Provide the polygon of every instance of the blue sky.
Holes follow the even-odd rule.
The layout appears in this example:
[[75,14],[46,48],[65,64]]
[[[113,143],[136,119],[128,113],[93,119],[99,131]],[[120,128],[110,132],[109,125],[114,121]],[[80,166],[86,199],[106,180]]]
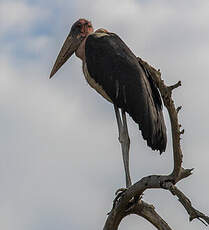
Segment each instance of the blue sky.
[[[136,54],[161,70],[166,84],[176,83],[180,79],[183,85],[173,93],[177,105],[184,105],[180,115],[180,121],[185,131],[182,142],[184,157],[184,166],[189,168],[194,167],[195,171],[193,176],[179,183],[179,187],[190,197],[196,207],[208,214],[209,206],[208,194],[209,184],[207,177],[209,171],[208,167],[209,93],[208,89],[209,33],[208,27],[209,17],[208,10],[209,4],[208,0],[198,1],[193,0],[179,1],[154,0],[146,1],[123,0],[73,1],[60,0],[44,1],[2,0],[0,4],[0,41],[1,45],[0,60],[0,103],[1,107],[0,120],[1,149],[0,174],[0,228],[6,230],[23,230],[101,229],[114,199],[114,192],[125,184],[125,180],[113,106],[95,93],[87,84],[82,74],[80,61],[73,56],[61,69],[52,80],[48,79],[51,68],[73,22],[79,18],[83,17],[91,20],[95,28],[103,27],[118,34]],[[172,169],[171,143],[169,138],[167,151],[161,157],[147,147],[133,121],[128,118],[131,141],[130,163],[133,182],[148,174],[169,173]],[[189,223],[187,214],[177,201],[166,192],[153,190],[145,192],[144,199],[148,202],[153,203],[157,210],[174,229],[206,229],[199,221]],[[122,223],[119,230],[154,229],[151,225],[144,220],[135,216],[129,216]],[[169,136],[170,134],[167,112],[164,110]]]

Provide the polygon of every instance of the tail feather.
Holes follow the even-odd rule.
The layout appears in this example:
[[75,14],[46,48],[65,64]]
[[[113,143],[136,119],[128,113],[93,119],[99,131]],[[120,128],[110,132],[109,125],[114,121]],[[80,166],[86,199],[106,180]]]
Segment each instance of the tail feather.
[[148,120],[147,124],[148,124],[146,131],[142,129],[139,122],[139,128],[142,132],[142,134],[143,138],[147,141],[147,145],[153,150],[157,150],[160,151],[160,154],[165,151],[167,143],[166,127],[165,124],[163,114],[161,109],[157,109],[157,116],[155,120],[151,119],[146,119]]
[[[144,72],[146,77],[145,81],[148,87],[147,88],[148,91],[151,91],[151,97],[149,97],[148,108],[152,108],[150,109],[155,111],[149,111],[149,119],[148,117],[149,123],[149,134],[147,135],[143,135],[143,129],[142,132],[143,138],[148,141],[147,142],[148,146],[149,146],[154,150],[159,150],[160,152],[161,153],[165,151],[167,143],[167,139],[166,128],[162,110],[162,102],[160,94],[158,89],[154,82],[152,77],[152,73],[149,70],[146,63],[140,59],[138,57],[138,62]],[[139,127],[141,130],[140,125],[139,123]]]

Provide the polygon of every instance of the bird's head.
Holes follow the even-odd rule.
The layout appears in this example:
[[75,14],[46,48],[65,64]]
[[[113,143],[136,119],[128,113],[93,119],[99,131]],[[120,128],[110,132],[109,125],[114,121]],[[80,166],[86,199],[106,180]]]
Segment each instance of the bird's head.
[[65,41],[61,49],[53,67],[49,78],[51,78],[60,68],[72,55],[78,48],[82,42],[89,34],[93,32],[93,28],[91,22],[85,19],[80,19],[74,23],[71,28],[70,32]]

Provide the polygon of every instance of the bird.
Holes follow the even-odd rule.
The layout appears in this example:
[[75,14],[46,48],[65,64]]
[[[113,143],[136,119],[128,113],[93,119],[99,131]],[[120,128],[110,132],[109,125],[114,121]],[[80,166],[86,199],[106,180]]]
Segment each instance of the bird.
[[151,149],[159,151],[161,153],[165,151],[167,143],[166,127],[163,115],[163,106],[161,97],[159,91],[148,70],[138,61],[136,56],[120,37],[116,34],[102,28],[94,30],[91,21],[81,18],[72,25],[70,32],[65,41],[58,55],[54,64],[49,78],[51,78],[60,68],[74,53],[82,62],[82,67],[85,78],[89,85],[108,101],[113,104],[117,121],[119,133],[119,139],[121,143],[126,180],[126,188],[130,187],[132,183],[130,178],[129,161],[129,153],[130,141],[128,133],[128,129],[126,119],[127,112],[133,120],[138,126],[143,138]]

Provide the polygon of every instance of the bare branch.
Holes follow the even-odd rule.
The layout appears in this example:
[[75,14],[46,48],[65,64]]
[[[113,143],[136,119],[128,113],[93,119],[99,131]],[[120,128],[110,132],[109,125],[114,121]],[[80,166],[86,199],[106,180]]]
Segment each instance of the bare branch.
[[175,84],[170,86],[166,86],[161,78],[161,74],[159,70],[158,71],[141,59],[137,58],[139,63],[143,66],[152,78],[159,90],[161,94],[164,104],[168,111],[170,119],[172,133],[173,151],[174,167],[172,173],[169,175],[153,175],[145,177],[140,180],[131,186],[124,190],[120,190],[113,202],[113,207],[105,223],[104,230],[117,230],[120,223],[122,219],[126,216],[130,214],[136,214],[143,217],[153,224],[157,229],[162,230],[171,230],[167,223],[163,220],[155,210],[153,206],[148,204],[144,202],[141,198],[145,190],[150,189],[156,188],[169,190],[173,195],[177,196],[179,200],[182,204],[188,213],[190,217],[190,221],[196,218],[203,222],[205,224],[209,224],[209,217],[205,215],[199,211],[193,208],[190,201],[175,185],[179,181],[191,175],[193,170],[194,169],[184,169],[182,166],[182,159],[183,157],[180,144],[180,135],[184,134],[184,129],[180,130],[181,126],[178,121],[178,113],[182,107],[180,106],[176,108],[174,102],[172,98],[172,91],[182,85],[180,81]]
[[185,130],[184,129],[180,131],[180,134],[184,134]]
[[180,172],[179,180],[183,179],[191,175],[192,175],[192,173],[194,169],[195,168],[190,169],[187,169],[181,168],[181,174]]
[[178,115],[179,112],[182,108],[182,106],[178,106],[180,107],[176,107],[178,108],[176,110]]
[[155,210],[154,206],[148,204],[143,201],[142,201],[138,203],[138,204],[134,209],[132,213],[134,214],[138,214],[138,215],[143,217],[151,223],[159,230],[171,230],[171,228],[169,226]]
[[172,91],[173,90],[181,86],[181,81],[178,81],[177,83],[173,85],[168,87],[168,89]]
[[[209,217],[192,207],[191,201],[171,182],[169,176],[163,176],[154,175],[145,177],[130,187],[126,190],[122,191],[121,196],[117,196],[117,200],[114,200],[114,204],[112,209],[108,217],[105,225],[104,230],[117,230],[118,227],[122,219],[126,216],[130,214],[137,214],[143,217],[159,229],[172,229],[168,225],[159,215],[154,209],[154,206],[146,204],[145,202],[141,200],[141,196],[146,189],[151,189],[156,188],[168,190],[174,195],[178,197],[179,200],[182,204],[188,213],[190,217],[190,221],[196,218],[203,222],[205,224],[209,224]],[[191,174],[192,169],[182,171],[181,178],[182,179]]]
[[191,221],[194,219],[198,219],[202,222],[207,226],[209,225],[209,216],[204,215],[204,214],[193,207],[190,200],[175,186],[171,184],[169,187],[169,191],[174,195],[177,196],[180,202],[184,207],[189,215],[190,216],[189,219]]
[[140,64],[143,65],[146,70],[150,75],[157,86],[161,94],[164,104],[168,111],[171,123],[172,135],[173,150],[174,166],[173,172],[171,174],[172,177],[174,182],[177,182],[179,177],[181,173],[182,163],[182,159],[183,157],[180,144],[180,135],[184,133],[180,130],[180,128],[178,120],[178,113],[181,108],[182,107],[178,107],[176,110],[174,103],[172,99],[172,90],[176,89],[177,87],[181,86],[181,81],[177,82],[177,83],[171,86],[166,86],[161,78],[161,73],[140,58],[137,58]]
[[152,224],[159,230],[172,230],[169,226],[155,210],[154,206],[147,203],[141,200],[135,202],[135,200],[133,200],[128,203],[129,208],[122,210],[120,208],[120,212],[115,212],[115,210],[113,210],[110,212],[104,227],[103,230],[117,230],[120,223],[123,218],[131,214],[135,214],[140,216],[144,218]]

